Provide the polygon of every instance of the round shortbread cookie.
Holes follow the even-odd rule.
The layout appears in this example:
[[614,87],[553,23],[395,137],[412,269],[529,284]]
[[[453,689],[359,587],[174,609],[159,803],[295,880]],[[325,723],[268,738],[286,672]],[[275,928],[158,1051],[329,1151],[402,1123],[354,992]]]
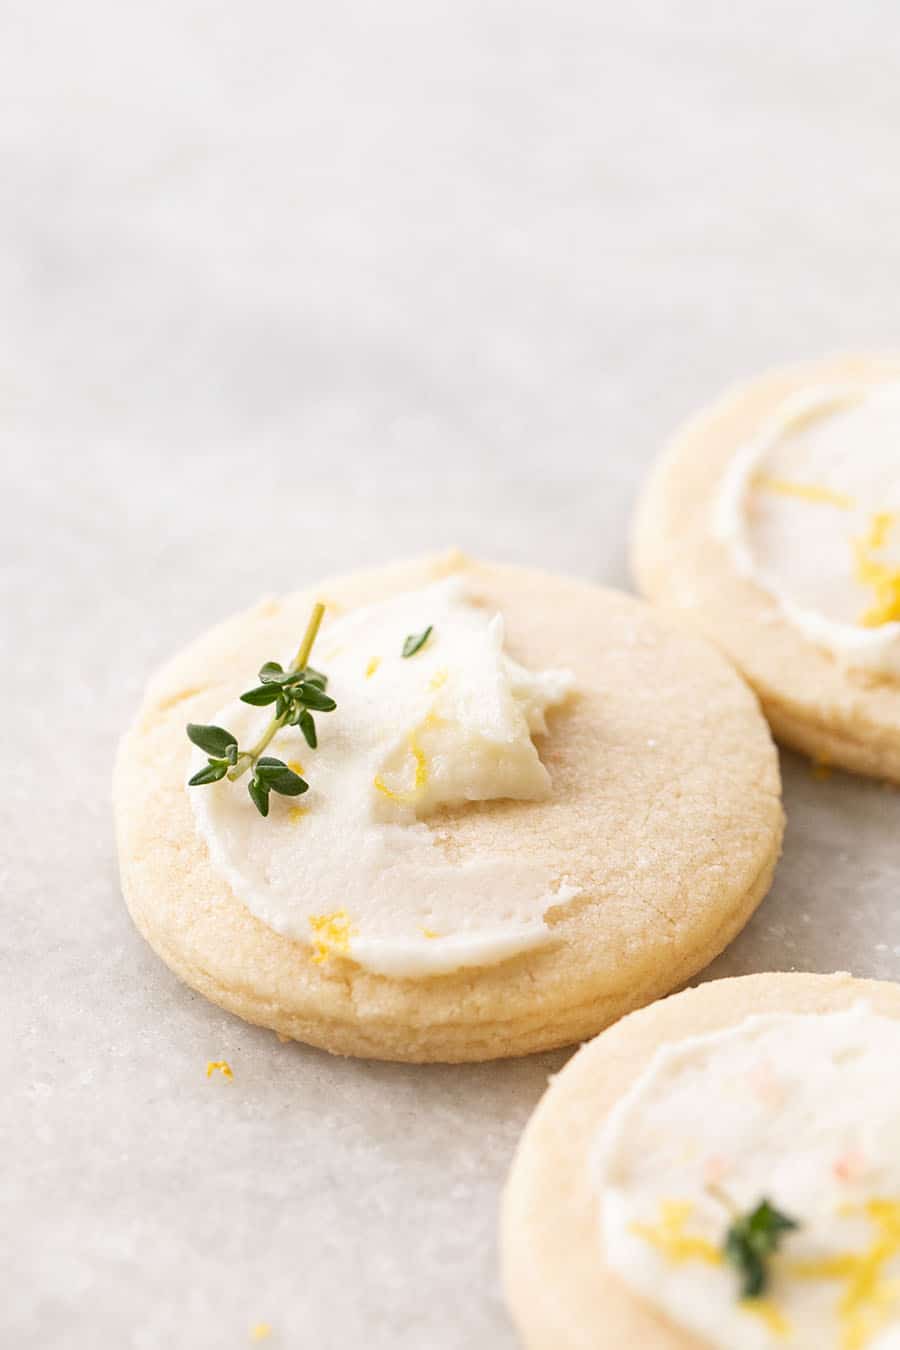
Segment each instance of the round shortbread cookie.
[[682,616],[729,655],[758,694],[775,735],[786,744],[848,770],[900,781],[900,681],[859,670],[848,670],[786,618],[775,597],[737,570],[729,547],[715,532],[714,519],[724,479],[738,451],[758,436],[768,420],[785,400],[821,385],[851,385],[865,388],[900,379],[900,357],[871,355],[831,359],[773,372],[726,393],[719,401],[696,416],[675,436],[660,458],[646,486],[636,515],[632,552],[633,573],[642,592],[655,603]]
[[[463,1061],[515,1055],[572,1043],[681,984],[711,960],[744,926],[770,885],[784,829],[777,754],[752,693],[718,652],[638,600],[575,580],[508,566],[481,565],[452,554],[330,580],[304,593],[266,602],[201,636],[152,679],[136,722],[121,744],[115,775],[115,799],[123,891],[136,925],[165,962],[188,984],[240,1017],[337,1053],[412,1061]],[[496,801],[441,811],[440,829],[460,858],[491,851],[533,856],[580,887],[579,895],[547,912],[554,940],[499,964],[421,978],[378,976],[339,956],[317,965],[307,944],[281,936],[252,915],[213,866],[195,825],[185,785],[190,748],[184,732],[187,721],[206,721],[242,688],[261,660],[295,643],[315,598],[337,615],[454,573],[462,571],[473,596],[504,615],[509,654],[531,668],[565,666],[576,674],[577,693],[549,715],[549,733],[535,742],[552,778],[552,793],[544,802]]]
[[863,997],[876,1012],[900,1019],[900,987],[892,983],[852,979],[849,975],[762,974],[715,981],[680,993],[629,1016],[582,1048],[553,1082],[537,1108],[521,1140],[504,1195],[501,1228],[503,1276],[508,1305],[527,1350],[704,1350],[705,1342],[677,1326],[603,1265],[597,1196],[589,1176],[589,1159],[597,1129],[647,1066],[659,1046],[734,1026],[753,1013],[824,1013],[846,1009]]

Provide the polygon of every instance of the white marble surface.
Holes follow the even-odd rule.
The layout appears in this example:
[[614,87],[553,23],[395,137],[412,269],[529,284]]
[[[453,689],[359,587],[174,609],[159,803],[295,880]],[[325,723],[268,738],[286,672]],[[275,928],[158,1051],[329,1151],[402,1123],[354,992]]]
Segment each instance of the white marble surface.
[[[498,1295],[494,1233],[497,1195],[519,1131],[562,1055],[481,1067],[419,1069],[335,1061],[240,1024],[181,987],[135,935],[119,898],[107,798],[112,748],[150,669],[201,626],[271,590],[444,543],[625,584],[626,521],[644,468],[671,427],[727,382],[769,364],[840,349],[897,343],[899,14],[883,1],[630,3],[385,0],[378,4],[169,0],[139,7],[106,0],[0,2],[0,393],[3,529],[4,734],[3,857],[0,1341],[18,1350],[245,1347],[254,1322],[271,1322],[273,1350],[511,1350],[515,1343]],[[792,967],[900,976],[900,797],[837,777],[822,784],[787,759],[788,848],[772,896],[714,973]],[[232,1062],[234,1082],[204,1079],[207,1058]]]

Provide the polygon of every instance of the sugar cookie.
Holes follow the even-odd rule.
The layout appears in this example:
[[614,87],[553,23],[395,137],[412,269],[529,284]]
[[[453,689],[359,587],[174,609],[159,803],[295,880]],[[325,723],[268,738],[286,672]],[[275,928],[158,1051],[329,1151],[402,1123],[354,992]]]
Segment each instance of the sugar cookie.
[[759,1350],[788,1344],[800,1350],[888,1350],[900,1330],[896,1275],[900,1259],[900,1191],[895,1142],[900,1090],[885,1081],[900,1044],[900,987],[838,975],[763,974],[711,982],[634,1013],[581,1049],[550,1087],[523,1135],[506,1190],[502,1218],[503,1278],[510,1308],[528,1350]]
[[[115,795],[123,889],[134,920],[151,945],[189,985],[244,1018],[337,1053],[416,1061],[464,1061],[519,1054],[575,1041],[689,979],[738,933],[769,887],[783,825],[777,756],[752,694],[718,653],[639,601],[571,579],[449,555],[327,581],[313,590],[262,604],[200,637],[151,680],[139,717],[119,748]],[[318,745],[310,749],[296,727],[280,730],[268,748],[280,760],[262,817],[245,790],[251,776],[187,788],[188,774],[206,771],[206,752],[187,743],[185,724],[221,725],[245,747],[273,710],[234,702],[262,661],[289,659],[317,598],[328,607],[310,662],[327,675],[337,710],[317,713]]]
[[729,393],[683,428],[660,459],[643,495],[634,530],[633,568],[642,592],[658,604],[680,614],[726,651],[756,690],[777,737],[821,760],[856,771],[900,781],[900,366],[900,358],[872,356],[826,361],[769,374]]

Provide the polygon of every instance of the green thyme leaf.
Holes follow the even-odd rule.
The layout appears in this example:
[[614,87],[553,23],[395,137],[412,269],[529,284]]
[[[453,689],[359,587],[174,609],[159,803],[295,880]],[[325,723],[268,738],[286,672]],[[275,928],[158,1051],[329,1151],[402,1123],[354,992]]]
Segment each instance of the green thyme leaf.
[[324,674],[311,667],[307,667],[302,673],[305,681],[310,684],[316,685],[323,691],[327,689],[328,677]]
[[297,796],[308,790],[308,785],[305,780],[293,771],[282,761],[272,757],[262,757],[257,761],[256,775],[266,787],[282,795]]
[[258,673],[260,681],[264,684],[274,682],[280,683],[284,679],[289,677],[284,671],[282,666],[278,662],[270,661],[265,663],[260,669]]
[[429,625],[420,634],[407,636],[404,642],[402,650],[402,657],[407,658],[411,657],[417,653],[426,643],[433,630],[433,625]]
[[227,754],[231,746],[237,746],[237,741],[232,733],[218,726],[189,723],[186,728],[188,737],[193,743],[209,755],[216,756],[222,756]]
[[304,709],[300,714],[298,721],[299,728],[309,746],[312,750],[317,748],[317,734],[315,724],[311,714]]
[[276,757],[267,755],[258,757],[256,768],[257,775],[265,781],[270,771],[286,767],[285,762]]
[[211,761],[208,765],[189,778],[189,786],[205,785],[218,781],[224,777],[227,772],[228,766],[226,762],[215,762]]
[[326,712],[333,711],[337,706],[335,700],[325,693],[316,685],[309,683],[304,683],[299,686],[298,695],[299,699],[309,710]]
[[240,695],[241,701],[254,706],[263,706],[273,703],[281,697],[281,692],[279,684],[273,683],[262,684]]
[[741,1298],[756,1298],[761,1296],[769,1282],[768,1260],[778,1248],[785,1233],[799,1228],[797,1221],[776,1209],[768,1200],[762,1199],[753,1210],[742,1216],[736,1217],[728,1229],[723,1246],[725,1258],[739,1275]]
[[269,812],[269,787],[260,780],[258,776],[253,776],[248,783],[248,792],[260,814],[265,818]]

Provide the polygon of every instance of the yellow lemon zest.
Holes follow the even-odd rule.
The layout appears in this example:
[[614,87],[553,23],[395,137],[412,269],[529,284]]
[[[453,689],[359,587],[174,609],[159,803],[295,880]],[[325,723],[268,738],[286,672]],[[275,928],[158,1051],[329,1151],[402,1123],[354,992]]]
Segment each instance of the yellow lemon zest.
[[655,1224],[634,1223],[630,1226],[632,1232],[652,1245],[671,1261],[679,1263],[691,1260],[700,1260],[713,1265],[721,1265],[723,1258],[722,1253],[715,1245],[704,1238],[686,1233],[685,1228],[693,1210],[691,1203],[666,1200],[661,1203],[660,1220]]
[[871,518],[869,529],[865,536],[854,540],[855,564],[855,575],[859,584],[874,589],[874,603],[860,615],[859,622],[866,627],[878,627],[891,622],[900,621],[900,568],[872,556],[886,546],[892,527],[897,523],[897,516],[889,512],[876,512]]
[[888,623],[900,621],[900,568],[892,576],[879,585],[879,597],[875,604],[865,611],[861,617],[861,623],[866,627],[879,627]]
[[819,485],[800,483],[760,473],[754,476],[752,481],[755,488],[790,497],[818,504],[829,505],[844,510],[854,510],[855,502],[851,496]]
[[426,939],[436,939],[440,936],[435,932],[426,928],[422,928],[422,933]]
[[298,823],[307,814],[308,808],[296,805],[289,808],[289,818],[292,823]]
[[880,550],[887,544],[891,530],[896,523],[896,517],[892,512],[883,511],[874,513],[871,519],[869,533],[866,538],[869,547],[874,550]]
[[379,657],[373,657],[369,662],[366,668],[365,673],[366,678],[370,678],[377,670],[380,664],[381,658]]
[[291,760],[287,762],[287,767],[298,775],[302,775],[304,771],[302,764],[297,760]]
[[261,1322],[254,1325],[250,1330],[250,1339],[255,1342],[260,1342],[266,1339],[271,1335],[272,1329],[271,1324],[265,1322]]
[[448,671],[445,667],[436,671],[429,682],[429,689],[436,690],[440,688],[446,683],[448,676]]
[[224,1061],[208,1061],[206,1067],[206,1074],[207,1078],[211,1077],[213,1073],[217,1071],[221,1072],[222,1076],[228,1080],[232,1080],[234,1075],[232,1070],[228,1062]]
[[349,952],[351,933],[350,921],[346,910],[342,909],[331,913],[319,916],[311,916],[309,922],[314,936],[312,960],[317,964],[323,964],[333,953],[344,954]]
[[427,761],[424,752],[412,734],[408,742],[408,749],[413,758],[415,766],[413,787],[411,791],[397,792],[388,787],[380,775],[375,775],[373,779],[373,785],[377,791],[391,800],[406,804],[413,802],[421,788],[427,783],[428,777]]
[[[900,1293],[900,1282],[884,1278],[884,1266],[900,1253],[900,1202],[875,1199],[865,1203],[863,1210],[876,1230],[868,1248],[858,1253],[840,1253],[829,1257],[792,1263],[789,1269],[796,1277],[808,1279],[834,1279],[844,1282],[846,1287],[838,1305],[838,1314],[842,1328],[841,1350],[865,1350],[871,1339],[885,1322]],[[855,1212],[849,1208],[843,1212]]]
[[763,1298],[749,1298],[741,1300],[740,1306],[742,1310],[762,1321],[769,1331],[774,1335],[781,1338],[789,1336],[791,1332],[791,1325],[780,1309],[771,1299]]
[[415,761],[415,788],[418,792],[427,782],[428,775],[426,758],[424,752],[412,735],[409,740],[409,749]]

